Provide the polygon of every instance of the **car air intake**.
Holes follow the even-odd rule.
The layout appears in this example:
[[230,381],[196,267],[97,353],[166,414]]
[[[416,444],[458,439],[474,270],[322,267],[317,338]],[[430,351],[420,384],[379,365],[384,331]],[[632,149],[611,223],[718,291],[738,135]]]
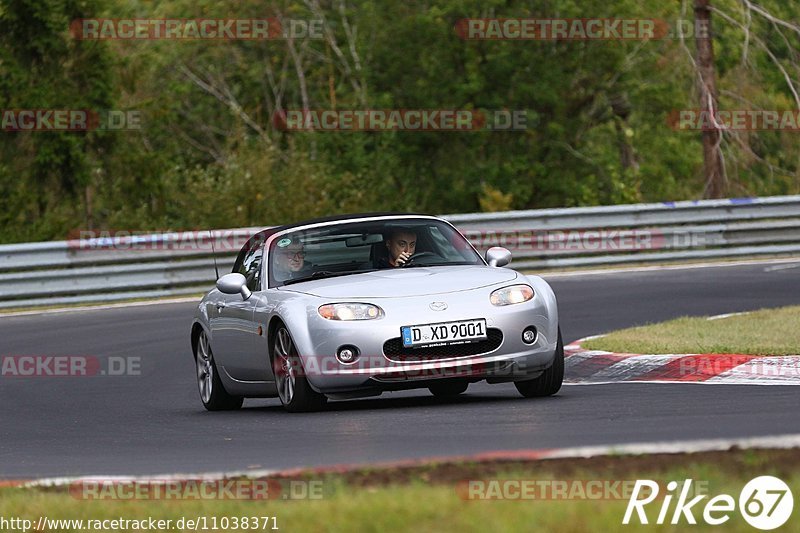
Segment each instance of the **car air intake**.
[[384,355],[390,360],[403,363],[421,361],[463,357],[485,354],[494,351],[502,344],[503,338],[502,331],[496,328],[487,328],[487,339],[476,342],[446,346],[407,348],[403,347],[401,338],[394,338],[385,342],[383,346]]

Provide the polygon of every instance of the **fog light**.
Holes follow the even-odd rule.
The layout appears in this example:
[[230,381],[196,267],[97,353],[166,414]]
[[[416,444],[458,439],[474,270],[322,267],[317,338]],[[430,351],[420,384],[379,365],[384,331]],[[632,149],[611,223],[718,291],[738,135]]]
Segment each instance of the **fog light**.
[[522,339],[524,343],[528,344],[532,344],[536,341],[537,335],[537,330],[534,326],[530,326],[523,331],[522,335]]
[[359,350],[354,346],[341,346],[337,352],[337,359],[342,363],[348,364],[353,362],[357,359],[359,354]]

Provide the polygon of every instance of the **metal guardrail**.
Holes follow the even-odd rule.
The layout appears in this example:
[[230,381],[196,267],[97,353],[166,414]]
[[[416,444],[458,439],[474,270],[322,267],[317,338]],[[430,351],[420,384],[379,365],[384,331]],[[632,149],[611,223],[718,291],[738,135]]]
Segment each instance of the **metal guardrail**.
[[[570,267],[776,255],[800,255],[800,195],[776,197],[694,201],[451,215],[442,217],[451,222],[482,251],[492,246],[504,246],[512,250],[514,268],[541,270]],[[213,258],[215,254],[221,272],[230,270],[234,257],[249,236],[262,228],[239,228],[206,232],[185,232],[75,239],[55,242],[0,245],[0,308],[109,301],[205,292],[214,282]]]

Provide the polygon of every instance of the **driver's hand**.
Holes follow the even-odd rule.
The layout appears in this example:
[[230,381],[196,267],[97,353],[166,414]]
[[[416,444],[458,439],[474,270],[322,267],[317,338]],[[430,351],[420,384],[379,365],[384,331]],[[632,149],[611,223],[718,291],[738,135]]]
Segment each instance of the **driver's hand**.
[[395,261],[395,266],[400,267],[404,265],[412,254],[408,252],[402,252]]

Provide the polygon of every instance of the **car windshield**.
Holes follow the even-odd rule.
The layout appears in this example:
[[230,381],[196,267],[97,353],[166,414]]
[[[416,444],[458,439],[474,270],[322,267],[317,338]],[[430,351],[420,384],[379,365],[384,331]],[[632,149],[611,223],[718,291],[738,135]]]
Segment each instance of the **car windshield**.
[[272,240],[269,251],[269,270],[270,286],[279,286],[313,279],[362,273],[379,269],[401,267],[407,268],[458,265],[478,265],[484,262],[460,233],[447,223],[432,219],[385,219],[378,221],[367,221],[334,223],[320,227],[282,233]]

